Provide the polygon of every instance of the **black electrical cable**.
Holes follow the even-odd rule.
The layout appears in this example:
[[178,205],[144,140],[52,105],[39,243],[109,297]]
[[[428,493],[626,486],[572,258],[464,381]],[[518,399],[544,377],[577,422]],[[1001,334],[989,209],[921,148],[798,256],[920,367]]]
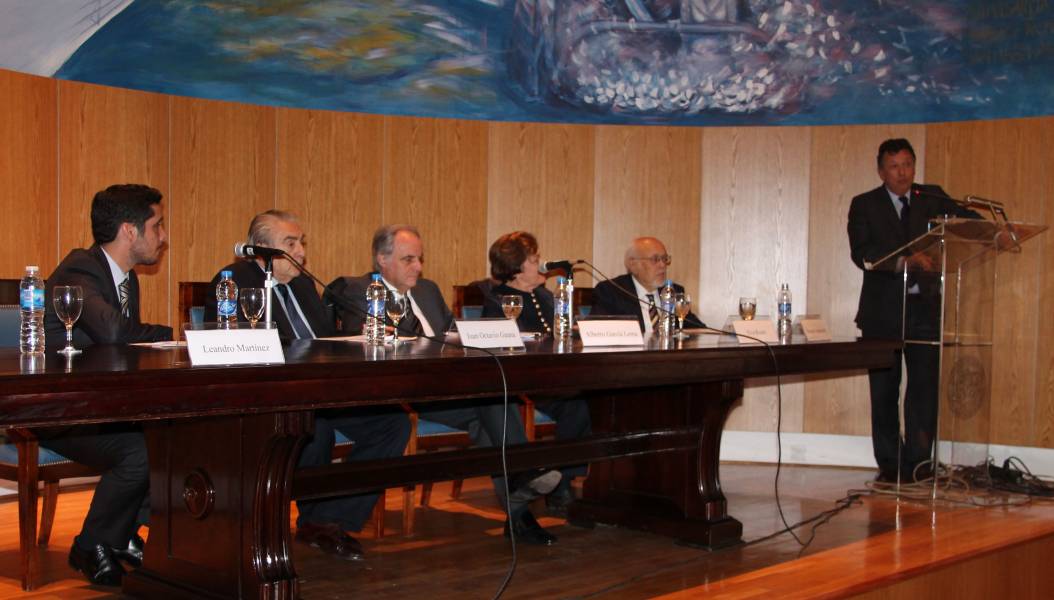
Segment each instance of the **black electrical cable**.
[[[474,350],[482,352],[494,360],[501,376],[503,392],[503,411],[502,434],[500,448],[506,517],[509,523],[508,527],[511,553],[511,562],[506,575],[492,598],[496,600],[502,596],[515,573],[518,563],[518,554],[516,548],[515,528],[508,513],[510,505],[510,498],[509,481],[506,450],[507,446],[506,440],[508,425],[509,394],[506,373],[498,355],[488,349],[480,348],[471,348],[458,343],[449,341],[442,337],[426,335],[422,333],[420,337],[445,345],[466,350]],[[322,286],[324,295],[342,308],[365,317],[368,314],[359,307],[348,302],[343,296],[332,289],[287,253],[283,251],[284,257],[312,280]]]
[[[791,534],[800,545],[806,546],[794,531],[785,516],[782,506],[779,489],[779,482],[782,466],[782,437],[781,433],[782,421],[782,410],[781,377],[778,361],[771,344],[760,339],[750,336],[711,327],[697,319],[693,326],[720,334],[742,337],[758,342],[764,345],[772,361],[775,373],[777,396],[777,422],[776,427],[777,453],[776,474],[774,480],[774,493],[777,507],[780,518],[785,527],[783,531]],[[649,308],[653,305],[641,299],[635,294],[621,287],[586,259],[577,261],[588,266],[605,281],[609,283],[620,293]]]

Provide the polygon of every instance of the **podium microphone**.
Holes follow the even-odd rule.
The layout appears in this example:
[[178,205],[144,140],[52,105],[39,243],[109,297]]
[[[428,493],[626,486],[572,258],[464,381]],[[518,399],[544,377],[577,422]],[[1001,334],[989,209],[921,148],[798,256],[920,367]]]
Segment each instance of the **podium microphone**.
[[284,250],[239,242],[234,245],[234,254],[240,258],[271,258],[280,257],[286,254]]

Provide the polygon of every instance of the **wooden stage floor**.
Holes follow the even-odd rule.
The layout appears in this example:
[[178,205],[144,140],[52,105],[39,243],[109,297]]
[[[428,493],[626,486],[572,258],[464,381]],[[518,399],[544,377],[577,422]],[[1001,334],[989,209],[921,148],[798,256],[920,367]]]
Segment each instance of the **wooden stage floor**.
[[[678,545],[659,536],[613,528],[580,529],[544,515],[544,506],[534,511],[561,540],[548,548],[520,546],[518,566],[504,598],[800,598],[913,598],[923,595],[953,598],[1054,598],[1054,570],[1046,565],[1054,547],[1054,504],[1040,503],[1011,508],[976,508],[867,496],[817,529],[813,542],[803,551],[790,534],[715,552]],[[450,599],[493,597],[508,569],[511,555],[502,533],[503,520],[487,479],[468,480],[460,501],[449,500],[449,484],[436,485],[431,508],[417,508],[415,537],[401,536],[401,493],[388,493],[386,537],[376,541],[362,534],[369,558],[361,563],[337,561],[303,545],[295,545],[303,599],[364,597]],[[53,541],[43,556],[42,587],[27,595],[19,590],[16,503],[0,502],[0,598],[93,598],[117,596],[89,586],[65,565],[66,553],[90,500],[91,489],[61,493]],[[873,473],[865,470],[784,466],[780,489],[784,514],[791,524],[833,507],[850,489],[861,490]],[[774,466],[727,464],[722,466],[722,479],[732,515],[744,522],[744,539],[750,542],[782,529],[773,494]],[[797,531],[804,540],[811,534],[809,526]]]

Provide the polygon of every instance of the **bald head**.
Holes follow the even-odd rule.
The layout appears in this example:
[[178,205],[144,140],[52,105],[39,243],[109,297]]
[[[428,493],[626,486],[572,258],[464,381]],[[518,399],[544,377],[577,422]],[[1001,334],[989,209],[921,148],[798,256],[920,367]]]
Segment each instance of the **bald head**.
[[670,259],[665,246],[661,241],[653,237],[641,237],[634,240],[626,251],[625,258],[625,264],[627,271],[631,274],[646,288],[650,290],[658,289],[667,277],[667,269]]

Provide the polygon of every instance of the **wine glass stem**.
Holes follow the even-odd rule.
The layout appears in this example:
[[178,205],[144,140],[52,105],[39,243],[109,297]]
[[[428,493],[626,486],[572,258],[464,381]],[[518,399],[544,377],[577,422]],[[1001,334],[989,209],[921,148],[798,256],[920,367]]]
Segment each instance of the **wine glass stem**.
[[683,328],[684,321],[684,317],[680,317],[678,320],[678,329],[679,333],[683,333],[683,332],[684,326]]
[[66,324],[66,349],[72,349],[72,324]]

